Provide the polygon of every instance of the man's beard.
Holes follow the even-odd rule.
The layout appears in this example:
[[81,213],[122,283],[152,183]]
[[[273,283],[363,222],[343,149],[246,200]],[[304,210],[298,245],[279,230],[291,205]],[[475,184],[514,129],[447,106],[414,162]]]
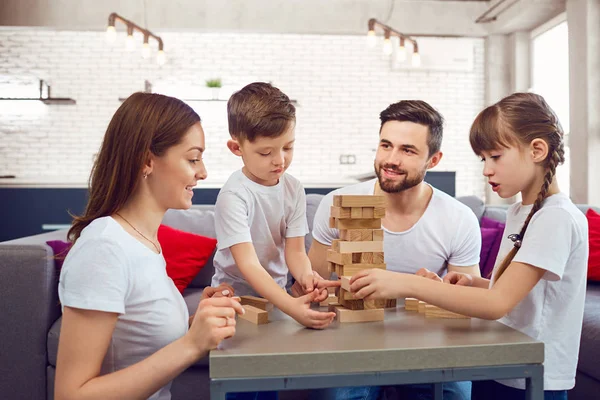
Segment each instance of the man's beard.
[[[424,179],[427,169],[425,168],[417,173],[417,175],[410,176],[407,171],[391,165],[382,165],[379,169],[375,163],[375,170],[379,183],[380,188],[385,192],[390,193],[398,193],[414,187],[421,183]],[[398,182],[387,180],[382,177],[381,170],[384,168],[404,175],[404,179]]]

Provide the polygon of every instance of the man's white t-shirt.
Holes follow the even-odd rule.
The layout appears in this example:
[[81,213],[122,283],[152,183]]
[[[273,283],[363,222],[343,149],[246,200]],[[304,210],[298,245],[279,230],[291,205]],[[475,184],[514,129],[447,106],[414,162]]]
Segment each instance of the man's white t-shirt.
[[215,226],[218,244],[214,259],[215,273],[212,280],[212,287],[224,282],[234,287],[236,295],[257,295],[256,291],[250,286],[236,264],[230,250],[231,246],[241,243],[252,243],[261,264],[279,286],[285,289],[288,277],[288,270],[285,260],[285,238],[304,237],[308,232],[308,225],[306,217],[306,198],[304,190],[300,182],[289,174],[284,174],[275,186],[264,186],[251,180],[239,170],[232,174],[219,193],[215,207]]
[[[119,314],[101,370],[102,375],[123,369],[145,359],[160,349],[186,334],[189,316],[185,301],[171,279],[166,273],[166,263],[162,254],[156,254],[129,234],[112,217],[102,217],[93,221],[84,229],[67,256],[60,274],[59,287],[59,298],[62,306],[88,310],[94,310]],[[151,396],[151,400],[167,400],[171,398],[169,383]]]
[[[479,224],[475,215],[468,207],[450,196],[432,187],[433,195],[422,217],[409,229],[403,232],[393,232],[382,226],[384,233],[384,257],[388,270],[407,273],[414,273],[423,267],[441,276],[445,275],[448,264],[459,266],[472,266],[479,263],[481,244],[481,236]],[[312,235],[320,243],[330,246],[333,240],[339,238],[339,230],[329,227],[330,208],[333,203],[333,196],[346,194],[361,195],[373,195],[377,179],[368,181],[335,190],[326,195],[320,203],[314,219]]]
[[[566,194],[560,193],[548,197],[531,219],[523,239],[521,247],[512,262],[526,263],[546,271],[542,278],[521,302],[499,321],[545,343],[544,379],[544,390],[568,390],[574,387],[584,309],[588,255],[588,227],[586,217],[571,201]],[[514,243],[506,237],[511,234],[518,234],[533,205],[517,203],[508,208],[506,225],[495,268],[499,267],[502,261],[512,248]],[[505,385],[525,390],[525,381],[521,379],[500,381]]]

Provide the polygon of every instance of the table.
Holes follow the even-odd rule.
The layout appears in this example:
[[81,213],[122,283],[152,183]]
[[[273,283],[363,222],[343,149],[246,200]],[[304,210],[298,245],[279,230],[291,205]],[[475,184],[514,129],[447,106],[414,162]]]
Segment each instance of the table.
[[319,331],[304,328],[289,317],[277,310],[271,311],[269,324],[259,326],[238,318],[236,336],[222,342],[220,348],[210,353],[211,400],[224,400],[227,392],[310,389],[349,386],[380,386],[404,384],[433,383],[434,399],[442,399],[442,382],[526,378],[527,400],[543,400],[543,376],[544,344],[498,322],[475,319],[426,319],[424,315],[405,311],[403,306],[385,311],[385,321],[365,323],[333,323],[329,328]]

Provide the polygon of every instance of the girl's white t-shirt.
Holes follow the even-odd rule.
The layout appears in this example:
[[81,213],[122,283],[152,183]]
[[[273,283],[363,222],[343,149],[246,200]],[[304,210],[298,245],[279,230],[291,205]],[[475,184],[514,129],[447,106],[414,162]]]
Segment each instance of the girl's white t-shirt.
[[[91,222],[83,231],[66,258],[60,274],[59,297],[62,307],[101,311],[119,314],[109,346],[102,365],[101,374],[106,374],[120,370],[141,361],[187,333],[189,316],[186,303],[166,271],[166,263],[162,254],[156,254],[129,234],[112,217],[102,217]],[[170,383],[150,396],[152,400],[170,400]]]
[[[544,390],[568,390],[574,387],[582,326],[585,299],[588,256],[588,226],[586,217],[571,201],[565,194],[560,193],[548,197],[544,202],[541,209],[534,214],[525,233],[522,245],[512,261],[531,265],[546,271],[542,278],[521,302],[499,321],[536,339],[544,342],[545,348],[544,373]],[[498,268],[503,259],[513,247],[513,242],[506,237],[511,234],[518,234],[533,205],[517,203],[508,208],[506,225],[495,268]],[[505,385],[525,390],[525,379],[499,381]]]

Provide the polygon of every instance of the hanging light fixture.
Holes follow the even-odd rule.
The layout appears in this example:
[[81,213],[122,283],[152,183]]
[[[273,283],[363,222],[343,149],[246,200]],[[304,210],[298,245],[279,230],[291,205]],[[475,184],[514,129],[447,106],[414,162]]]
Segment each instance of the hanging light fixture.
[[155,39],[158,43],[158,51],[156,60],[159,65],[164,65],[166,61],[166,56],[164,51],[164,47],[162,39],[148,30],[139,26],[131,21],[124,18],[115,13],[110,13],[108,20],[108,24],[106,32],[106,40],[110,43],[114,42],[117,37],[115,23],[118,21],[126,25],[127,29],[126,49],[131,52],[135,47],[135,43],[134,32],[136,31],[142,33],[144,38],[142,49],[142,57],[146,59],[150,57],[151,51],[149,40],[151,38]]
[[414,50],[412,56],[412,67],[419,67],[421,64],[421,58],[418,49],[418,45],[415,39],[396,30],[384,24],[373,18],[370,18],[368,22],[367,44],[372,48],[376,42],[376,33],[375,29],[378,27],[383,30],[384,34],[383,51],[384,55],[390,55],[393,53],[393,49],[391,41],[391,36],[395,36],[399,38],[400,44],[397,54],[397,60],[400,62],[405,62],[407,55],[405,44],[406,40],[412,44]]

